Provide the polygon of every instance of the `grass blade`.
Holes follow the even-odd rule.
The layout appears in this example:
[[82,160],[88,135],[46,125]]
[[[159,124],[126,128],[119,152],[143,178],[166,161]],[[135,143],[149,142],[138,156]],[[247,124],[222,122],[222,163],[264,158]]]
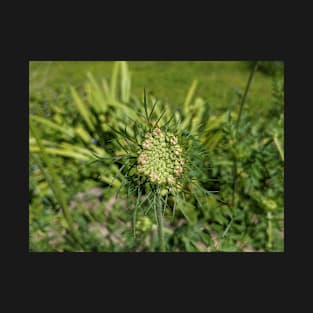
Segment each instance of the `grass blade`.
[[107,110],[107,106],[105,100],[103,96],[103,93],[99,85],[96,81],[92,74],[89,72],[88,71],[87,76],[92,87],[92,93],[94,96],[96,101],[93,101],[93,104],[97,112],[101,112],[99,111],[106,112]]
[[118,61],[117,60],[114,64],[111,79],[111,96],[113,100],[117,100],[118,96],[117,93],[117,85],[118,73],[120,65],[120,62]]
[[194,95],[198,82],[197,80],[193,80],[193,81],[189,89],[183,105],[184,114],[187,114],[188,112],[188,106],[189,106],[193,96],[194,96]]
[[71,128],[65,128],[45,118],[38,116],[34,115],[30,115],[30,119],[31,119],[44,125],[61,132],[67,136],[72,137],[74,136],[74,130]]
[[121,98],[122,102],[127,103],[129,102],[130,96],[131,81],[130,77],[130,73],[128,69],[128,66],[126,61],[122,61],[120,62],[121,76]]
[[95,128],[92,122],[91,112],[88,109],[86,105],[82,100],[75,89],[72,87],[70,87],[70,90],[75,103],[78,110],[83,118],[87,124],[90,130],[94,132]]

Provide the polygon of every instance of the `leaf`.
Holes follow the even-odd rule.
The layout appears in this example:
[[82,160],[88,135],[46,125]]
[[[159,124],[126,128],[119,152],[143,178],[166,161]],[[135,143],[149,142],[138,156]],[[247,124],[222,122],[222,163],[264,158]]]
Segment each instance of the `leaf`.
[[110,89],[106,79],[103,78],[102,81],[102,85],[105,96],[108,100],[110,103],[112,100],[112,98]]
[[83,118],[86,122],[90,130],[94,132],[95,128],[92,121],[92,115],[90,111],[88,109],[86,105],[82,100],[75,89],[72,87],[70,87],[70,90],[75,103],[78,110]]
[[120,62],[121,76],[121,98],[122,102],[127,103],[129,102],[130,96],[130,89],[131,85],[130,74],[128,68],[127,62],[126,61],[122,61]]
[[121,183],[116,177],[112,177],[102,176],[103,175],[99,176],[99,179],[104,182],[117,188],[121,185]]
[[209,120],[205,129],[206,132],[209,132],[214,129],[219,128],[225,121],[226,123],[226,113],[225,113],[220,116],[211,116]]
[[188,107],[194,95],[198,82],[197,80],[193,80],[193,81],[189,89],[183,105],[184,114],[187,115],[188,115]]
[[[80,160],[85,161],[91,160],[90,159],[91,156],[92,158],[92,154],[90,154],[90,157],[85,156],[87,155],[80,154],[80,153],[68,150],[56,148],[45,148],[45,152],[48,154],[56,155],[60,155],[65,157],[69,157]],[[33,152],[40,152],[40,148],[36,146],[34,147],[30,147],[30,151]]]
[[214,149],[222,139],[224,135],[222,131],[217,131],[217,132],[209,137],[207,145],[209,149]]
[[[188,223],[192,224],[194,222],[194,218],[192,217],[190,213],[192,212],[188,212],[191,210],[188,210],[187,205],[188,203],[185,201],[183,201],[179,199],[177,205],[179,209],[184,216],[188,222]],[[186,204],[186,208],[185,206]]]
[[87,74],[87,76],[92,87],[91,92],[94,98],[94,101],[91,103],[94,107],[97,112],[106,112],[107,110],[107,108],[106,101],[105,101],[103,93],[99,85],[96,81],[93,76],[89,71]]
[[85,143],[89,144],[91,142],[91,138],[89,134],[85,129],[80,126],[79,126],[75,128],[75,131]]
[[118,61],[114,63],[111,79],[111,94],[112,100],[116,100],[118,98],[117,91],[117,85],[118,73],[120,65],[120,61],[119,63]]
[[74,136],[74,132],[72,128],[68,127],[68,128],[63,127],[45,118],[38,116],[34,115],[30,115],[30,119],[31,119],[42,124],[47,126],[51,128],[61,132],[67,136],[72,137]]

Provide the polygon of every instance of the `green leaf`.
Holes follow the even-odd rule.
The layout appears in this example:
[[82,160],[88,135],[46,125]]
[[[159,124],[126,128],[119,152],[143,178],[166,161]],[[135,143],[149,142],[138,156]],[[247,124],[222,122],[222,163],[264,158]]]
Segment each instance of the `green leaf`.
[[120,61],[119,63],[118,61],[114,63],[112,74],[111,81],[111,92],[112,100],[114,100],[118,99],[117,90],[117,84],[118,74],[120,65]]
[[225,121],[226,123],[226,113],[225,113],[220,116],[211,116],[209,120],[205,129],[206,132],[209,132],[214,129],[219,128]]
[[104,97],[103,92],[93,76],[89,71],[87,74],[87,78],[88,77],[90,83],[91,83],[92,89],[91,91],[94,98],[94,100],[92,103],[94,106],[97,112],[106,112],[107,110],[107,101]]
[[112,101],[112,97],[108,82],[107,81],[107,80],[103,78],[102,81],[102,85],[104,93],[104,94],[106,98],[110,102]]
[[127,103],[129,102],[130,96],[130,91],[131,85],[130,74],[128,68],[127,62],[126,61],[122,61],[120,62],[121,76],[121,98],[122,102]]
[[72,87],[70,87],[70,90],[75,103],[78,110],[83,118],[86,122],[90,130],[94,132],[95,128],[92,121],[92,117],[93,117],[87,106],[82,100],[75,89]]
[[188,107],[194,95],[198,82],[197,80],[193,80],[193,81],[189,89],[183,105],[184,114],[187,115],[188,115]]
[[224,135],[222,131],[217,131],[216,133],[210,136],[209,136],[207,145],[209,149],[214,149],[222,139]]
[[[92,155],[89,157],[85,156],[87,155],[80,154],[76,152],[68,150],[55,148],[46,148],[45,150],[47,154],[58,155],[64,156],[65,157],[69,157],[80,160],[84,161],[88,161]],[[38,147],[31,147],[30,150],[32,152],[40,152],[40,148]]]
[[91,140],[91,138],[89,134],[85,129],[80,126],[79,126],[75,128],[75,131],[85,143],[90,144]]
[[190,209],[190,203],[189,205],[187,202],[180,200],[178,200],[178,204],[177,205],[179,209],[188,222],[188,223],[192,224],[194,221],[194,219],[192,215],[192,211],[191,213],[189,208],[188,210],[187,204],[188,205]]
[[51,128],[61,132],[67,136],[72,137],[74,136],[74,132],[72,128],[68,127],[68,128],[63,127],[45,118],[38,116],[34,115],[30,115],[30,119],[31,119],[42,124],[47,126]]

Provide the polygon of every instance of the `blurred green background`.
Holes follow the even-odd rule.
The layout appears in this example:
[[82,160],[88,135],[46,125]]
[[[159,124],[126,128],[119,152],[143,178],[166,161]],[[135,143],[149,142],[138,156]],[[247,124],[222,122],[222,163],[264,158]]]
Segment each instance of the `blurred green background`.
[[[127,197],[123,191],[117,198],[113,197],[119,186],[118,178],[110,188],[112,178],[117,172],[116,165],[107,166],[90,165],[94,152],[101,156],[113,155],[112,147],[108,143],[113,137],[106,126],[116,124],[123,105],[132,108],[135,102],[142,100],[143,88],[147,90],[149,97],[160,99],[180,115],[183,121],[191,118],[181,108],[186,104],[193,121],[188,127],[201,132],[202,141],[209,154],[212,170],[205,175],[213,181],[207,186],[219,191],[219,196],[225,204],[220,206],[214,197],[204,198],[202,208],[191,202],[188,207],[189,221],[182,215],[177,215],[174,221],[167,220],[165,227],[166,237],[169,251],[207,252],[212,251],[283,251],[284,226],[283,189],[283,126],[284,91],[283,63],[278,61],[260,61],[245,103],[239,134],[240,142],[233,150],[232,135],[242,97],[253,63],[249,61],[136,61],[124,62],[102,61],[31,61],[29,65],[29,109],[34,131],[30,133],[29,197],[29,241],[30,251],[157,251],[156,225],[152,216],[139,215],[137,223],[138,236],[134,240],[131,230],[133,199]],[[237,189],[233,191],[233,162],[235,158],[237,163]],[[229,204],[235,193],[236,206]],[[68,226],[68,218],[72,221],[73,229]],[[206,125],[199,129],[200,121]]]

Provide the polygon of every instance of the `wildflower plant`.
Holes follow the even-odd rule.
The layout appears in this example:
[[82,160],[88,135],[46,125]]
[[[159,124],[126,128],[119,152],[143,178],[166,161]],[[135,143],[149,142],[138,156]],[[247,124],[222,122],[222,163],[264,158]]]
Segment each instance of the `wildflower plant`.
[[[226,96],[216,102],[212,99],[204,98],[196,91],[198,80],[193,80],[184,100],[177,107],[173,102],[167,106],[161,99],[157,103],[152,95],[144,96],[142,101],[130,90],[132,76],[126,61],[118,61],[113,64],[111,77],[107,76],[98,81],[90,72],[84,84],[77,86],[71,84],[69,89],[60,81],[55,85],[49,83],[44,89],[40,78],[32,79],[40,68],[30,68],[30,125],[29,144],[30,160],[29,203],[30,251],[154,251],[160,237],[160,250],[183,251],[283,251],[284,247],[284,174],[284,73],[276,73],[273,77],[272,99],[259,91],[270,85],[270,78],[258,76],[258,84],[267,83],[263,87],[254,89],[254,94],[249,92],[252,77],[263,62],[251,61],[251,70],[245,90],[227,91],[223,83],[219,91]],[[236,71],[239,80],[247,74]],[[213,192],[208,190],[219,190],[217,198]],[[40,64],[42,74],[46,68]]]
[[128,197],[135,194],[136,198],[132,220],[134,238],[136,234],[136,220],[140,209],[146,215],[153,211],[156,219],[158,232],[160,251],[166,251],[163,230],[163,220],[165,212],[170,211],[173,219],[177,207],[188,220],[183,208],[187,195],[189,200],[193,196],[198,200],[197,194],[202,193],[207,196],[211,193],[201,186],[206,165],[205,152],[197,135],[186,129],[182,129],[178,116],[175,112],[169,113],[169,108],[163,107],[160,114],[156,113],[157,100],[152,106],[148,104],[145,90],[143,103],[136,112],[138,118],[134,119],[127,116],[120,120],[120,127],[111,129],[115,136],[114,140],[117,148],[116,155],[111,158],[99,158],[97,160],[113,162],[118,165],[121,184],[117,193],[118,195],[122,188],[126,188]]

